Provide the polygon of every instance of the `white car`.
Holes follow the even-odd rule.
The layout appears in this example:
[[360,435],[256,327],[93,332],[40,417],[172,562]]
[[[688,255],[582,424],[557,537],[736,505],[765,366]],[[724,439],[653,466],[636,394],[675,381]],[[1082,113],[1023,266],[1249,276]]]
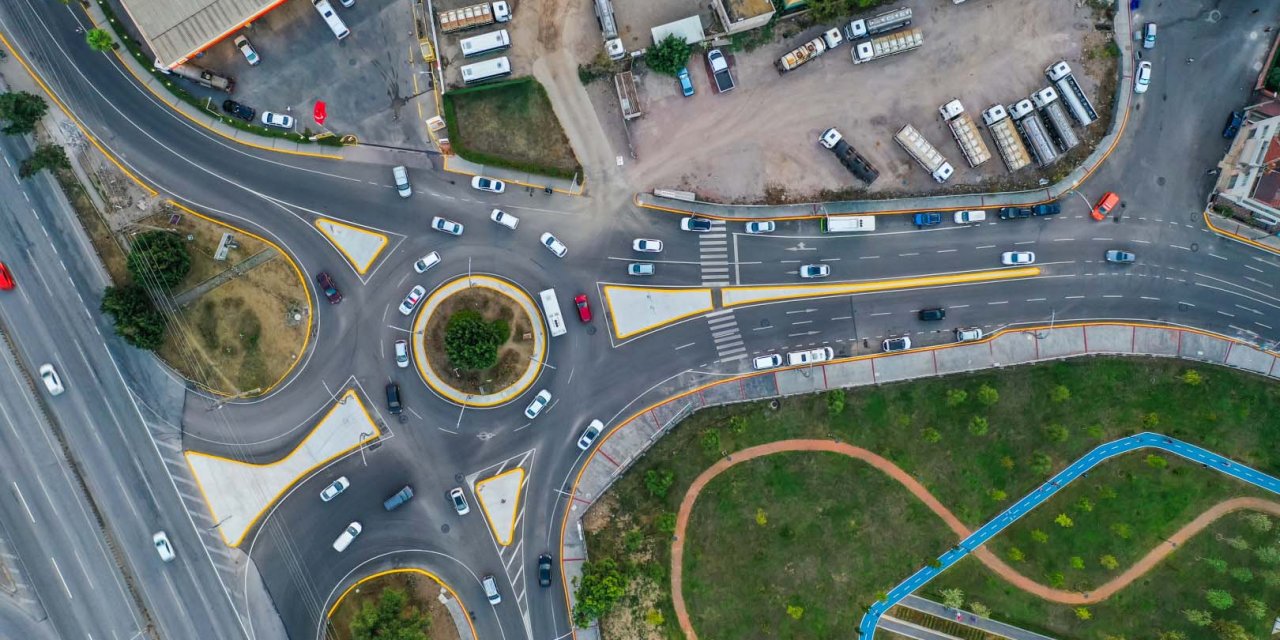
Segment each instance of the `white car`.
[[891,352],[910,350],[912,345],[910,338],[905,336],[886,339],[882,343],[882,350],[885,352]]
[[332,545],[335,551],[341,552],[345,550],[351,543],[362,531],[362,525],[358,522],[351,522],[344,530]]
[[986,220],[986,212],[982,210],[964,210],[955,212],[954,217],[954,224],[969,224],[982,222]]
[[413,268],[418,273],[424,273],[441,262],[441,258],[438,252],[433,251],[414,263]]
[[515,230],[519,223],[519,218],[516,217],[499,209],[494,208],[490,216],[490,219],[495,222],[510,229]]
[[783,359],[780,354],[770,354],[754,358],[752,364],[754,370],[764,370],[773,368],[781,365]]
[[762,234],[773,233],[776,229],[776,225],[774,221],[754,221],[746,223],[746,232],[749,234]]
[[549,403],[552,397],[549,391],[544,389],[537,394],[524,411],[524,415],[531,420],[535,419],[540,413]]
[[166,562],[170,562],[174,560],[176,555],[165,531],[159,531],[153,534],[153,543],[162,561]]
[[399,195],[403,198],[409,198],[412,194],[412,189],[407,176],[407,169],[403,166],[393,167],[393,178]]
[[505,190],[505,183],[500,180],[479,176],[474,176],[470,185],[475,189],[494,193],[503,193]]
[[630,263],[627,268],[628,274],[632,276],[652,276],[655,272],[655,265],[652,263]]
[[585,451],[590,448],[593,443],[603,430],[604,424],[599,420],[595,418],[584,431],[578,440],[577,445],[579,449]]
[[1003,265],[1010,266],[1034,264],[1036,255],[1032,252],[1022,251],[1002,252],[1001,260]]
[[810,264],[800,267],[799,272],[800,277],[807,279],[822,278],[829,276],[830,272],[830,266],[826,264]]
[[294,125],[294,121],[293,117],[285,114],[281,114],[269,111],[264,111],[261,116],[261,120],[264,125],[284,129],[292,129]]
[[470,509],[463,490],[461,487],[456,487],[449,491],[449,495],[458,515],[467,515]]
[[342,476],[329,485],[325,487],[320,494],[320,496],[323,502],[329,502],[347,489],[351,485],[346,476]]
[[542,244],[549,250],[558,257],[563,258],[567,253],[567,247],[562,243],[551,233],[547,232],[542,234],[540,239]]
[[681,219],[680,224],[680,228],[685,231],[689,231],[703,233],[711,231],[712,224],[710,219],[697,217],[686,217]]
[[44,364],[39,367],[38,371],[41,378],[49,393],[54,396],[62,394],[65,390],[59,376],[54,368],[52,364]]
[[409,355],[408,342],[405,340],[397,340],[394,344],[394,355],[396,363],[399,368],[407,368],[409,365]]
[[432,220],[431,227],[436,230],[452,235],[459,236],[463,234],[464,228],[462,224],[456,222],[436,215]]
[[424,287],[420,285],[415,285],[405,297],[399,307],[399,311],[406,316],[410,315],[423,298],[426,291]]
[[633,250],[637,252],[654,253],[662,252],[663,248],[663,243],[661,240],[640,238],[633,241]]
[[955,337],[958,342],[965,342],[979,340],[983,338],[984,334],[980,328],[974,327],[970,328],[959,328],[955,329]]
[[255,49],[244,35],[240,35],[234,39],[233,43],[245,57],[249,64],[255,66],[259,64],[261,60]]
[[1135,78],[1134,92],[1138,94],[1146,93],[1150,84],[1152,75],[1152,63],[1149,61],[1143,61],[1139,63]]

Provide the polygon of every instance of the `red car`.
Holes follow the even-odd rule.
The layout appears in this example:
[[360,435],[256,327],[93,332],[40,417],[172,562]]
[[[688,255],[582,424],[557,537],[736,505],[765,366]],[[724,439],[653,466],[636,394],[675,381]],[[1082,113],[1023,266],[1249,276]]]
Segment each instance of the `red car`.
[[4,263],[0,262],[0,290],[12,290],[15,285],[12,276],[7,267]]
[[1091,214],[1092,218],[1099,221],[1104,220],[1119,202],[1119,196],[1114,192],[1107,192],[1097,204]]
[[343,298],[342,294],[336,287],[330,275],[326,272],[319,272],[316,277],[317,283],[328,300],[332,304],[337,304],[341,302]]
[[592,321],[592,316],[588,301],[586,294],[579,294],[574,300],[581,322],[588,323]]

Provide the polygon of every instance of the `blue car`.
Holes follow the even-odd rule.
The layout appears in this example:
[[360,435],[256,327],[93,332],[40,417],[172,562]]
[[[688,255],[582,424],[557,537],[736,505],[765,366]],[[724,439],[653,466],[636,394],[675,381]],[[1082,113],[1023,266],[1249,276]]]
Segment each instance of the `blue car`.
[[678,79],[684,96],[687,97],[694,95],[694,88],[687,67],[682,67],[678,73]]
[[1244,113],[1241,111],[1233,111],[1230,115],[1223,131],[1223,137],[1229,139],[1234,138],[1237,134],[1244,120]]

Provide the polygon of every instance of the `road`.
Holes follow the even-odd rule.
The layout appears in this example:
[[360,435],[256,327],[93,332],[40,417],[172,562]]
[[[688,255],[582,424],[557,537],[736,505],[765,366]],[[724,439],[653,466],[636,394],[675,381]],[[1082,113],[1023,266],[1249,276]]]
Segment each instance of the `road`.
[[[227,581],[231,553],[211,531],[205,507],[192,503],[175,462],[180,448],[265,463],[296,446],[336,392],[355,387],[370,406],[381,407],[378,389],[390,379],[401,383],[409,418],[379,448],[338,460],[298,483],[276,503],[242,545],[264,582],[291,637],[314,637],[332,600],[356,579],[380,568],[423,565],[449,582],[476,616],[477,629],[484,638],[553,638],[569,633],[560,585],[541,590],[530,579],[537,554],[557,548],[565,491],[584,455],[571,444],[583,426],[597,416],[608,423],[685,372],[735,373],[748,368],[747,356],[829,343],[842,355],[873,352],[888,335],[911,335],[916,345],[949,342],[956,326],[994,328],[1084,319],[1131,319],[1199,327],[1256,342],[1276,341],[1280,259],[1208,233],[1198,216],[1210,187],[1206,172],[1226,148],[1216,124],[1242,103],[1264,40],[1246,38],[1252,24],[1232,14],[1212,23],[1193,5],[1151,8],[1162,26],[1155,85],[1135,106],[1120,146],[1058,217],[916,230],[904,219],[884,220],[871,236],[821,237],[814,222],[783,222],[774,236],[754,237],[726,228],[723,236],[679,232],[675,216],[599,204],[626,201],[625,194],[610,190],[575,199],[515,188],[497,196],[471,191],[460,177],[437,171],[413,170],[413,198],[395,196],[387,162],[340,162],[259,151],[215,136],[164,107],[111,55],[89,53],[76,29],[86,20],[77,8],[19,0],[0,7],[0,27],[105,150],[161,194],[268,238],[288,252],[307,274],[330,270],[347,297],[341,305],[322,304],[312,292],[316,336],[290,378],[266,396],[209,410],[215,401],[170,381],[153,361],[96,334],[108,326],[94,310],[104,282],[42,183],[23,187],[38,214],[19,219],[30,244],[2,248],[41,256],[18,261],[23,297],[2,311],[18,342],[23,366],[53,359],[74,385],[51,405],[59,425],[85,444],[83,465],[148,607],[166,632],[216,628],[220,637],[252,637],[272,617],[250,614],[248,590]],[[551,389],[556,401],[532,426],[520,415],[525,400],[492,410],[462,410],[435,397],[419,380],[388,363],[391,342],[403,336],[408,321],[392,310],[414,282],[429,287],[465,272],[500,274],[532,292],[549,287],[591,294],[598,320],[552,341],[550,359],[536,387]],[[795,283],[798,265],[819,261],[832,265],[831,281],[863,281],[997,268],[1001,251],[1034,250],[1043,275],[1030,279],[753,305],[708,319],[694,318],[627,341],[612,341],[598,305],[601,285],[629,281],[624,271],[634,237],[662,238],[667,246],[648,285]],[[444,499],[447,489],[515,460],[530,474],[515,545],[499,548],[476,513],[458,518]],[[390,248],[363,276],[348,266],[312,224],[324,216],[387,232]],[[1110,189],[1124,196],[1121,216],[1102,224],[1087,218],[1088,204]],[[160,527],[176,538],[180,561],[168,568],[148,549],[150,532]],[[329,546],[344,522],[364,522],[365,534],[339,556]],[[467,224],[465,235],[452,239],[425,230],[431,215],[444,215]],[[503,575],[504,604],[490,608],[481,595],[478,575]],[[394,514],[381,511],[379,500],[406,483],[420,496]],[[349,492],[329,505],[315,495],[338,474],[353,480]],[[551,230],[570,247],[564,260],[535,245],[541,231]],[[1110,247],[1134,250],[1140,262],[1123,269],[1100,261]],[[522,217],[515,233],[485,220],[495,205]],[[445,262],[423,276],[413,275],[409,264],[434,249]],[[924,323],[914,315],[929,306],[947,309],[944,323]],[[1232,11],[1260,8],[1274,22],[1280,6],[1243,1]],[[76,298],[41,283],[64,282]]]

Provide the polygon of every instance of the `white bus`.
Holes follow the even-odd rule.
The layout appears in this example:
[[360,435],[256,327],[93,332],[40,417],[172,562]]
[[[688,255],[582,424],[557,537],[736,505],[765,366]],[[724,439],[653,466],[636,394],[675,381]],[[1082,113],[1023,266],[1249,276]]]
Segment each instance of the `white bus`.
[[465,84],[469,85],[506,77],[511,75],[511,68],[509,59],[504,56],[497,58],[463,66],[461,72]]
[[464,39],[459,42],[464,55],[468,58],[490,54],[510,48],[511,42],[507,30],[503,29],[496,31]]
[[838,215],[824,217],[821,222],[821,229],[823,233],[842,233],[875,231],[876,225],[876,216]]
[[548,289],[540,292],[542,307],[552,336],[559,336],[564,335],[567,331],[559,303],[554,289]]

